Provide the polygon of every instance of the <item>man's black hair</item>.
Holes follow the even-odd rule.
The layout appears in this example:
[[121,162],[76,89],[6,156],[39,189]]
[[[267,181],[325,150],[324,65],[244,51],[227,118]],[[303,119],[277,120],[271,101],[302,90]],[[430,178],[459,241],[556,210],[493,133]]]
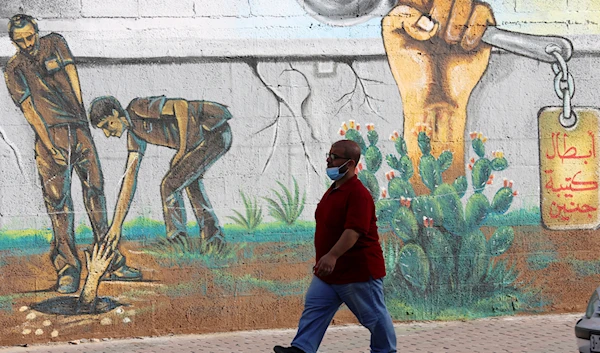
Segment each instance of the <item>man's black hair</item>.
[[113,115],[113,110],[117,111],[120,117],[125,117],[126,113],[122,107],[120,103],[115,97],[111,96],[104,96],[96,98],[91,102],[89,116],[91,124],[95,127],[107,117]]
[[8,24],[8,33],[11,40],[13,40],[13,33],[15,28],[24,28],[28,23],[32,25],[36,33],[38,32],[38,27],[37,22],[32,16],[24,14],[18,14],[11,17]]

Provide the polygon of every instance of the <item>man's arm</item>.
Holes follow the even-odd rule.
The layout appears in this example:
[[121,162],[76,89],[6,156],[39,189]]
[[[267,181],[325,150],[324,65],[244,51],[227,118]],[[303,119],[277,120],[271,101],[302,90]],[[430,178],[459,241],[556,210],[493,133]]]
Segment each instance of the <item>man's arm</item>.
[[46,149],[50,151],[56,163],[60,165],[66,165],[67,163],[66,159],[60,150],[55,147],[50,137],[46,126],[41,117],[35,109],[31,97],[27,97],[21,104],[21,108],[25,117],[28,122],[33,128],[39,138]]
[[106,237],[106,241],[109,242],[112,248],[116,248],[120,238],[123,224],[130,207],[134,195],[136,190],[137,179],[140,163],[144,155],[138,152],[130,151],[128,155],[126,168],[123,179],[111,225],[108,233]]
[[334,268],[338,258],[348,251],[349,249],[353,247],[360,237],[360,233],[359,233],[352,229],[345,229],[340,238],[328,253],[323,256],[315,266],[315,272],[320,276],[324,276],[328,275],[332,272]]
[[187,135],[189,118],[188,111],[188,107],[189,105],[187,101],[182,99],[175,99],[173,100],[167,100],[163,109],[162,113],[165,114],[174,115],[177,121],[179,133],[179,139],[180,143],[179,148],[177,152],[172,161],[171,165],[173,166],[177,164],[185,154],[187,147]]
[[73,92],[74,92],[79,103],[81,106],[83,104],[80,83],[77,71],[72,54],[65,39],[60,35],[55,33],[51,35],[51,36],[56,49],[65,65],[64,68],[70,81]]
[[75,65],[71,63],[65,66],[65,70],[67,74],[73,90],[75,94],[80,105],[83,105],[82,96],[80,85],[78,74]]

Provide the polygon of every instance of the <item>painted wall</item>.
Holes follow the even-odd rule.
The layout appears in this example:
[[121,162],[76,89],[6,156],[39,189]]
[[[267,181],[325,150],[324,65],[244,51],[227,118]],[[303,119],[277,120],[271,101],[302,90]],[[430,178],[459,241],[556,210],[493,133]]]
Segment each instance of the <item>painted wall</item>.
[[[466,92],[464,128],[447,127],[446,113],[415,102],[419,95],[436,94],[405,74],[423,72],[408,66],[406,47],[382,30],[381,17],[353,27],[333,27],[315,21],[295,1],[230,1],[225,5],[207,1],[122,1],[116,2],[64,1],[7,1],[0,9],[4,24],[17,12],[37,17],[41,36],[55,31],[64,37],[75,59],[86,113],[96,97],[115,96],[125,108],[135,98],[154,96],[216,102],[229,107],[232,144],[201,176],[225,242],[207,242],[210,234],[202,236],[189,201],[185,199],[189,236],[182,241],[167,241],[160,182],[169,171],[176,150],[148,144],[140,164],[135,193],[124,223],[120,248],[130,267],[141,270],[142,279],[99,282],[95,313],[80,311],[80,292],[58,294],[57,271],[49,256],[54,231],[47,213],[33,148],[35,137],[20,108],[13,103],[7,85],[0,85],[0,269],[3,279],[0,289],[1,344],[9,344],[90,338],[296,326],[313,263],[313,212],[329,182],[325,173],[325,154],[332,142],[345,137],[365,144],[359,176],[377,200],[379,223],[388,272],[385,289],[389,308],[396,320],[465,318],[523,313],[581,312],[597,283],[600,258],[596,255],[598,207],[597,153],[598,119],[593,110],[575,112],[583,119],[574,130],[560,127],[556,113],[543,115],[543,129],[537,129],[540,108],[563,106],[555,92],[552,65],[495,49],[480,61],[479,74],[473,64],[466,63],[445,87],[463,87],[463,78],[471,76],[472,93]],[[599,5],[594,2],[490,1],[498,27],[515,31],[568,37],[576,48],[568,66],[576,85],[574,107],[595,107],[599,67],[597,42]],[[107,138],[100,128],[90,128],[101,165],[109,224],[113,217],[129,152],[127,136]],[[71,185],[77,252],[81,262],[80,289],[88,277],[83,249],[92,249],[94,237],[82,195],[82,185],[75,176]],[[4,70],[15,49],[5,31],[0,37],[0,54]],[[439,65],[446,64],[444,47],[426,47],[426,57]],[[335,322],[355,322],[349,310],[341,309]],[[165,103],[163,114],[173,120],[177,109]],[[456,138],[445,138],[450,130]]]

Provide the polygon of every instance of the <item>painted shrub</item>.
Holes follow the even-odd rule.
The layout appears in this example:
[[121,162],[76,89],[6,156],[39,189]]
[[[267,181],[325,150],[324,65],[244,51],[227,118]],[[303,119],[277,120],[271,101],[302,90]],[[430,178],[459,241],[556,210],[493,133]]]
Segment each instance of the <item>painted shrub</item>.
[[[471,146],[477,157],[470,160],[471,188],[468,197],[469,183],[465,176],[460,176],[451,182],[444,182],[442,176],[452,163],[453,153],[446,150],[436,157],[431,154],[429,127],[421,124],[416,132],[421,156],[416,171],[409,157],[404,139],[396,131],[390,136],[397,153],[385,156],[386,164],[393,169],[386,173],[387,188],[381,188],[376,175],[382,165],[383,157],[378,145],[379,135],[372,124],[367,125],[367,143],[359,132],[360,126],[352,120],[349,125],[343,124],[340,134],[360,145],[366,168],[360,163],[358,177],[370,191],[375,201],[380,231],[393,233],[398,240],[388,238],[383,242],[388,270],[388,293],[392,310],[397,318],[436,318],[504,314],[527,307],[531,294],[523,293],[517,282],[518,273],[512,260],[502,256],[512,245],[515,236],[512,226],[501,226],[492,231],[483,225],[488,216],[506,214],[516,194],[512,181],[505,180],[490,201],[484,192],[494,182],[494,173],[507,169],[508,163],[501,152],[493,152],[491,158],[486,157],[485,140],[481,133],[471,133]],[[416,174],[429,190],[428,194],[416,194],[409,180]]]

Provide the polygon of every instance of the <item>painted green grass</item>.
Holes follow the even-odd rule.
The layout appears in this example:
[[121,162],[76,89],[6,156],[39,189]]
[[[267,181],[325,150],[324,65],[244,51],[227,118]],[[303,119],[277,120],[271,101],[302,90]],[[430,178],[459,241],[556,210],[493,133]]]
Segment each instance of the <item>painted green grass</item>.
[[264,223],[260,225],[252,231],[249,231],[243,227],[235,224],[225,224],[224,228],[226,239],[231,242],[292,242],[312,241],[314,235],[315,225],[315,221],[296,221],[293,225],[289,225],[282,222]]
[[432,306],[424,302],[410,305],[404,300],[393,295],[386,296],[386,304],[391,316],[395,320],[407,321],[418,320],[454,321],[457,320],[469,320],[489,317],[513,315],[517,313],[539,313],[543,312],[545,307],[551,303],[546,300],[542,299],[540,293],[530,290],[522,290],[524,291],[508,294],[504,292],[492,297],[479,299],[474,298],[473,302],[467,306],[455,306],[449,305],[432,310]]
[[307,288],[310,282],[310,276],[298,281],[286,282],[267,280],[254,277],[250,274],[246,274],[241,276],[236,276],[219,271],[215,271],[214,284],[218,285],[224,289],[229,294],[236,296],[241,296],[250,295],[257,290],[265,290],[280,296],[304,295]]
[[7,311],[14,311],[15,307],[15,303],[16,299],[23,298],[31,298],[36,296],[36,293],[15,293],[17,294],[12,294],[0,296],[0,310]]
[[[238,296],[247,296],[261,290],[270,292],[279,296],[283,296],[304,295],[307,288],[310,282],[310,275],[304,279],[295,281],[287,282],[268,280],[255,277],[249,274],[238,276],[233,275],[220,270],[214,270],[212,273],[214,277],[212,284],[222,289],[225,295]],[[180,297],[202,295],[207,295],[207,287],[206,282],[199,279],[190,282],[186,282],[159,288],[157,292],[172,297]]]
[[0,250],[11,250],[13,253],[18,254],[22,252],[27,252],[37,249],[46,249],[52,238],[52,233],[50,229],[36,230],[29,229],[31,230],[0,230]]
[[[310,221],[298,221],[293,225],[288,225],[282,222],[263,223],[252,231],[235,224],[227,224],[223,226],[227,241],[236,243],[255,242],[293,242],[311,240],[314,234],[315,223]],[[47,248],[52,238],[52,229],[26,229],[24,230],[0,230],[0,250],[7,250],[42,247]],[[164,238],[166,230],[163,222],[142,217],[124,223],[123,232],[123,239],[132,241],[151,242],[157,239]],[[76,237],[78,244],[91,244],[93,240],[92,229],[85,224],[80,224],[76,229]],[[196,222],[189,222],[188,227],[189,234],[198,236],[199,230]]]
[[530,208],[522,208],[517,210],[511,211],[503,215],[493,214],[488,215],[488,216],[482,225],[495,227],[506,226],[521,226],[532,225],[537,226],[541,225],[541,215],[539,207],[532,207]]
[[[315,225],[314,221],[296,221],[292,226],[281,222],[263,223],[251,230],[236,224],[224,224],[224,230],[227,241],[235,243],[264,242],[300,242],[311,241],[314,234]],[[27,249],[24,251],[33,251],[40,248],[46,249],[52,238],[52,229],[27,229],[25,230],[0,230],[0,250],[8,250]],[[149,244],[157,239],[163,238],[166,233],[164,222],[143,217],[139,217],[125,223],[123,229],[123,240],[138,241]],[[532,208],[516,210],[501,216],[490,215],[485,221],[484,225],[496,227],[507,226],[541,225],[540,209]],[[80,224],[76,229],[76,236],[78,244],[90,244],[94,241],[91,228],[85,224]],[[196,222],[189,222],[188,227],[189,233],[193,235],[200,234]]]
[[564,260],[571,265],[578,277],[582,277],[600,274],[600,260],[579,260],[571,257]]
[[226,243],[221,249],[204,242],[198,237],[191,237],[186,245],[176,243],[174,244],[162,239],[147,246],[142,252],[152,255],[162,266],[173,267],[186,267],[198,265],[213,269],[218,268],[227,267],[238,262],[242,251],[246,244],[244,243]]

